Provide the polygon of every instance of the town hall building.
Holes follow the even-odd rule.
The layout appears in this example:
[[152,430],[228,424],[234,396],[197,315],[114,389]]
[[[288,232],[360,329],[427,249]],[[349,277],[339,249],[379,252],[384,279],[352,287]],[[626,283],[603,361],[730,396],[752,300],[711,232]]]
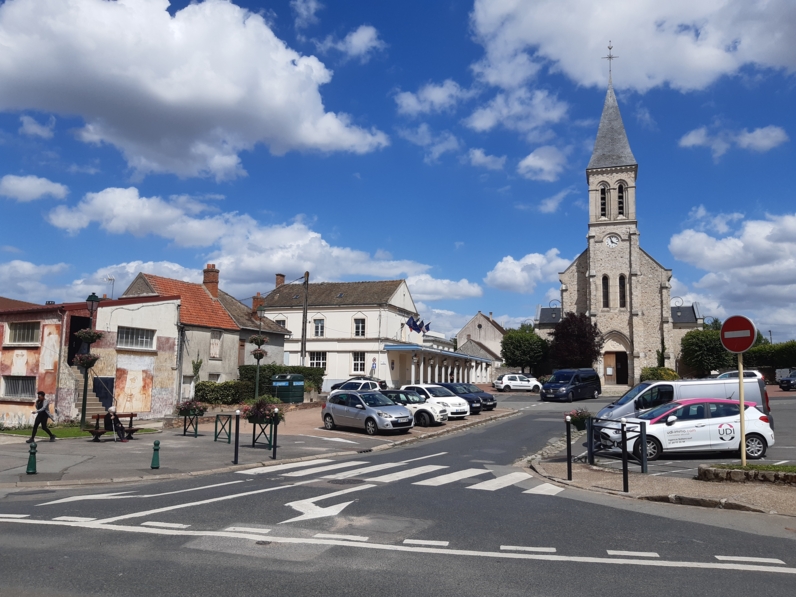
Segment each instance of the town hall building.
[[540,335],[547,338],[564,313],[587,314],[601,331],[604,341],[601,357],[594,365],[605,385],[633,385],[639,382],[642,368],[658,366],[658,350],[663,353],[665,366],[676,370],[682,337],[691,329],[701,327],[702,320],[696,305],[672,307],[670,295],[672,272],[641,248],[636,209],[636,184],[638,164],[631,150],[610,78],[592,157],[585,171],[589,192],[589,214],[587,247],[564,272],[560,273],[561,308],[539,308],[535,326]]

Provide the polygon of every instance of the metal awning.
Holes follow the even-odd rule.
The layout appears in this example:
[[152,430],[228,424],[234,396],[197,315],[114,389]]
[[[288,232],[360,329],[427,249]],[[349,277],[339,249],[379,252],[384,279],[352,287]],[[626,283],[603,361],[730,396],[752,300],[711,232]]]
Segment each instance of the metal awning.
[[384,345],[383,350],[390,352],[414,352],[437,355],[448,358],[461,359],[467,361],[479,362],[490,365],[492,364],[492,360],[467,354],[436,349],[414,344],[399,344],[395,345]]

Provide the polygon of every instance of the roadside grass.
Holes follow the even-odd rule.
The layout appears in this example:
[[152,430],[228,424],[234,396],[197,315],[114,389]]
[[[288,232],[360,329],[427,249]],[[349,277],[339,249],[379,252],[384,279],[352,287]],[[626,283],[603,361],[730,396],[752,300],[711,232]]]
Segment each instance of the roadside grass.
[[[50,429],[58,439],[68,438],[93,437],[90,433],[82,430],[78,427],[73,426],[59,427],[52,427],[51,425]],[[12,429],[8,428],[0,430],[0,434],[6,435],[29,436],[33,430],[27,428]],[[45,440],[49,439],[45,432],[39,431],[37,434],[37,439]],[[153,433],[157,431],[156,429],[148,429],[144,428],[136,433]]]
[[715,468],[751,471],[751,470],[796,473],[796,465],[784,465],[762,464],[748,464],[744,466],[729,464],[716,464],[711,466]]

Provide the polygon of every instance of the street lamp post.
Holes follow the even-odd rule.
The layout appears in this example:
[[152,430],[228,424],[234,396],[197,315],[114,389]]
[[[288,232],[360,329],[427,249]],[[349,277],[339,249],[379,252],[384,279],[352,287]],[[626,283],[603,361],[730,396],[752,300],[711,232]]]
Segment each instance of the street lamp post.
[[[255,399],[259,399],[259,389],[260,367],[260,361],[262,357],[258,354],[256,355],[257,365],[256,373],[255,392]],[[257,312],[259,321],[258,330],[258,339],[261,340],[262,338],[262,320],[265,310],[265,305],[261,305],[257,307]],[[261,349],[261,344],[258,344],[258,349]]]
[[[80,426],[81,430],[85,428],[85,424],[87,404],[88,367],[84,367],[84,383],[81,413],[81,419]],[[86,300],[86,306],[89,313],[90,323],[90,329],[93,330],[93,315],[101,299],[96,294],[92,292]]]

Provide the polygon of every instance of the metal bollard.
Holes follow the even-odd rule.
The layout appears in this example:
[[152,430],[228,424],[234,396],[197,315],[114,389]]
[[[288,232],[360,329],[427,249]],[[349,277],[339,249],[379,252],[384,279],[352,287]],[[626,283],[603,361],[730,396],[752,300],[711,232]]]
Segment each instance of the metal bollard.
[[[273,426],[272,439],[272,444],[273,450],[272,459],[276,460],[277,444],[277,437],[278,421],[278,417]],[[278,416],[279,409],[275,408],[274,413]]]
[[239,441],[240,419],[240,410],[235,410],[235,443],[233,464],[238,464],[239,448]]
[[640,424],[640,438],[639,440],[642,447],[640,450],[641,460],[641,472],[645,474],[648,473],[647,451],[646,448],[647,443],[646,428],[646,421],[642,421]]
[[35,442],[31,442],[29,450],[29,458],[27,467],[26,472],[28,474],[37,474],[37,465],[36,461],[37,445]]
[[623,491],[628,494],[629,491],[628,468],[627,438],[626,425],[626,418],[621,418],[621,430],[622,452],[623,476]]
[[592,417],[589,417],[586,421],[587,443],[587,461],[590,466],[595,464],[594,456],[593,431],[594,427],[593,424]]
[[572,443],[571,436],[571,419],[570,415],[565,417],[566,425],[566,431],[567,453],[567,478],[570,482],[572,479],[572,458],[571,447]]
[[151,469],[159,469],[160,467],[159,459],[160,441],[155,439],[153,449],[153,454],[151,464]]

